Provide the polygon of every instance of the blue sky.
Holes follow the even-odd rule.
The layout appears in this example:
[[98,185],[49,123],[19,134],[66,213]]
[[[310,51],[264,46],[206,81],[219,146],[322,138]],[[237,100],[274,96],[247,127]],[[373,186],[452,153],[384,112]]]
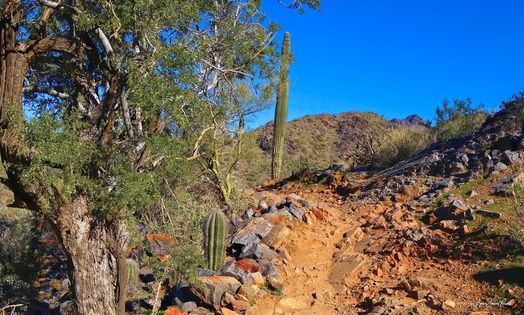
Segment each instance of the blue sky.
[[[290,31],[295,61],[291,69],[291,82],[288,121],[308,114],[333,113],[352,111],[373,111],[383,115],[387,118],[402,117],[415,113],[427,119],[433,119],[435,108],[445,99],[471,97],[475,104],[482,103],[490,109],[496,109],[501,102],[517,92],[524,90],[524,25],[521,21],[524,10],[524,1],[518,0],[493,1],[483,0],[442,0],[436,1],[404,0],[400,1],[382,0],[359,1],[355,0],[323,0],[321,12],[309,12],[299,15],[279,5],[276,0],[266,0],[262,2],[270,20],[283,26],[278,38],[280,42],[284,31]],[[273,119],[273,107],[252,118],[251,126],[255,127]]]

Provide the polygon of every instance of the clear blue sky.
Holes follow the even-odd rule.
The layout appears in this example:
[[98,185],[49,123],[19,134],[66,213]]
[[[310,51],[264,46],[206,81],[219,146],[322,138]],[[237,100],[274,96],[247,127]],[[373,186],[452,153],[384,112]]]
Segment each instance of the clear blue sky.
[[[492,110],[513,94],[524,89],[524,0],[446,0],[432,1],[410,0],[393,1],[389,0],[323,0],[321,12],[309,12],[299,15],[279,5],[276,0],[264,0],[263,5],[270,20],[283,26],[278,38],[280,42],[284,31],[290,31],[295,62],[291,70],[291,87],[288,119],[292,120],[307,114],[334,113],[353,111],[372,111],[382,114],[387,118],[402,117],[415,113],[427,119],[433,119],[435,107],[445,99],[472,97],[474,104],[482,103]],[[273,119],[273,108],[259,114],[251,120],[251,126],[255,127]]]

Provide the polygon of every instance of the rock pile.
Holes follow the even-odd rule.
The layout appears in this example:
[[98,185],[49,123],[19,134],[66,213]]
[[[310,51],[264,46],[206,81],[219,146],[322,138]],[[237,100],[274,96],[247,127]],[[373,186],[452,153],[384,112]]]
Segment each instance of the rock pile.
[[[228,254],[225,265],[218,271],[202,270],[198,280],[199,285],[192,287],[193,293],[200,299],[199,303],[207,306],[214,312],[219,312],[223,314],[240,314],[249,309],[253,300],[262,289],[280,292],[284,290],[284,278],[275,266],[274,261],[290,259],[289,254],[282,244],[291,231],[293,221],[300,222],[307,224],[323,218],[320,206],[291,193],[280,202],[273,203],[265,199],[261,200],[257,209],[248,209],[242,217],[233,221],[233,232],[230,245],[227,250]],[[200,314],[202,307],[186,310],[191,314]]]

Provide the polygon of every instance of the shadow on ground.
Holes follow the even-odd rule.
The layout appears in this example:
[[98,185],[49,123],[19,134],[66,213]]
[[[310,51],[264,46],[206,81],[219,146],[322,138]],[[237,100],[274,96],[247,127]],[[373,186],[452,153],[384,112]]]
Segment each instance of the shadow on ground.
[[503,280],[506,283],[514,284],[524,288],[524,266],[517,266],[481,272],[479,272],[473,276],[475,280],[483,282],[487,282],[493,284],[497,284],[499,280]]

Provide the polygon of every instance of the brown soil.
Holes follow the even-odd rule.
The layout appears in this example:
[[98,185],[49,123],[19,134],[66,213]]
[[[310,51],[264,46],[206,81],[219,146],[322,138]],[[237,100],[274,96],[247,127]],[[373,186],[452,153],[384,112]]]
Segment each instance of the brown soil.
[[[295,193],[306,199],[317,203],[324,214],[324,220],[315,219],[309,224],[296,222],[284,245],[291,258],[276,263],[286,280],[284,292],[263,291],[247,314],[366,314],[370,313],[389,314],[513,314],[509,308],[490,304],[498,302],[496,287],[475,280],[474,275],[480,271],[486,262],[481,260],[474,262],[463,259],[460,254],[445,253],[438,248],[424,249],[406,246],[406,239],[401,233],[414,225],[424,225],[409,216],[402,203],[377,204],[348,203],[329,189],[288,186],[277,189],[262,188],[256,192],[256,197],[265,196],[277,200],[290,193]],[[449,236],[436,233],[442,242],[451,242]],[[381,218],[390,218],[391,222],[381,222]]]

